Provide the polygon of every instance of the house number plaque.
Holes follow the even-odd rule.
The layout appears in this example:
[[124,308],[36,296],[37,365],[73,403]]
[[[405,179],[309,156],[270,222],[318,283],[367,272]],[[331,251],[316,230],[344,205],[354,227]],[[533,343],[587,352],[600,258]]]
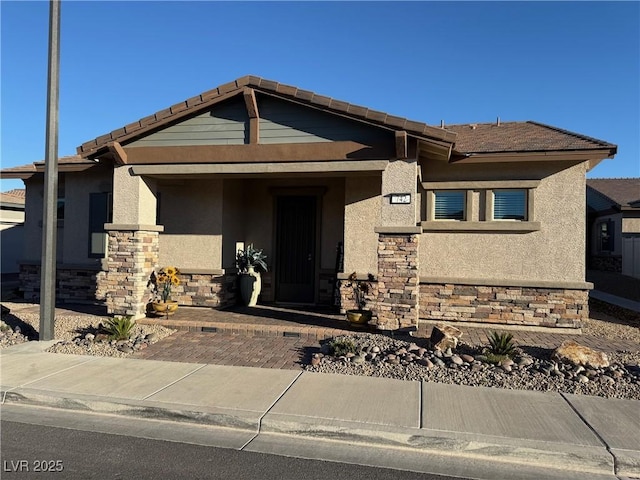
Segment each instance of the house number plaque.
[[390,197],[390,203],[393,204],[410,204],[411,202],[411,194],[407,193],[405,194],[391,194]]

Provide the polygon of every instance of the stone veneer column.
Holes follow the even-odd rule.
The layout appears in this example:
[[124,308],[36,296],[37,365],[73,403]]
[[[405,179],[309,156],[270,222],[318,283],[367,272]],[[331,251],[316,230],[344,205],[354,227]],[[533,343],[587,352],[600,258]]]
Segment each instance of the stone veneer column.
[[419,284],[418,251],[420,232],[420,227],[379,227],[375,229],[379,236],[378,247],[378,282],[377,309],[378,324],[386,329],[393,329],[417,326],[418,320],[419,298]]
[[159,250],[159,233],[163,230],[163,226],[151,225],[125,225],[105,224],[109,236],[108,251],[106,262],[106,272],[98,277],[98,291],[100,295],[105,297],[108,313],[119,315],[130,315],[136,318],[144,317],[147,300],[145,294],[150,274],[158,264]]

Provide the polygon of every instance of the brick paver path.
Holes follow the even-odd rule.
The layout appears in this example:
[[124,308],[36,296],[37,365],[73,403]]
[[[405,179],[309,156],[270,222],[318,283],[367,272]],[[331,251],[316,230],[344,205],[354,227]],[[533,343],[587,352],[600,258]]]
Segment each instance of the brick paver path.
[[308,363],[312,353],[321,351],[319,343],[306,337],[300,338],[265,336],[236,335],[221,333],[206,333],[183,331],[178,331],[172,335],[134,354],[132,358],[222,365],[288,369],[301,369],[303,364]]

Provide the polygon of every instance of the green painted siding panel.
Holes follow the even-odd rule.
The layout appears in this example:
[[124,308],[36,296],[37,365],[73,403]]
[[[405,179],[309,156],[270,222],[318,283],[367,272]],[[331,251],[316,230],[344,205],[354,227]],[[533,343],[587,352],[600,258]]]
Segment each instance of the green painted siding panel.
[[392,141],[394,137],[390,132],[306,107],[265,96],[258,95],[257,99],[260,118],[260,144],[328,142],[337,141],[355,141],[365,144],[378,143],[383,140]]
[[249,121],[244,101],[240,99],[227,102],[216,106],[211,110],[177,124],[164,129],[131,143],[127,147],[156,146],[179,146],[202,145],[235,145],[248,143]]

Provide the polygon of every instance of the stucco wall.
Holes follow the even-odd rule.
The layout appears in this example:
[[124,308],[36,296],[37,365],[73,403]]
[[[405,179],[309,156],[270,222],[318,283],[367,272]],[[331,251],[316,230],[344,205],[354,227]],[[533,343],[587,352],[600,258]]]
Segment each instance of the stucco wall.
[[146,178],[132,175],[127,165],[113,169],[113,224],[120,224],[143,225],[155,225],[156,219],[156,200],[155,193],[156,187],[154,179]]
[[640,233],[640,218],[624,218],[622,222],[622,233]]
[[348,177],[345,181],[344,244],[344,269],[346,273],[356,272],[363,275],[370,273],[375,274],[378,269],[378,235],[373,229],[381,223],[380,207],[381,203],[381,176],[369,176],[367,177]]
[[184,270],[193,269],[220,269],[222,250],[222,210],[223,184],[222,180],[186,180],[179,183],[159,183],[157,188],[161,195],[159,223],[164,229],[159,238],[159,262],[161,267],[172,265]]
[[[44,176],[37,175],[25,181],[26,191],[25,202],[24,245],[19,260],[39,262],[40,260],[42,248],[42,230],[43,208],[44,186]],[[63,262],[63,231],[62,226],[64,222],[59,221],[57,232],[56,249],[57,263]]]
[[90,193],[103,193],[112,191],[112,177],[110,172],[105,170],[91,172],[66,173],[65,184],[65,220],[63,232],[64,240],[63,256],[64,263],[85,264],[99,264],[100,259],[89,258],[89,237]]
[[[417,172],[417,163],[415,159],[413,160],[399,160],[391,161],[382,175],[381,200],[381,222],[379,226],[415,226],[417,206],[416,200]],[[403,194],[407,193],[411,195],[411,204],[390,204],[390,194]]]
[[222,268],[229,269],[235,268],[236,248],[236,243],[244,240],[245,236],[244,230],[245,226],[244,199],[244,180],[225,179],[223,183],[223,194],[222,231],[224,232],[222,240]]
[[585,282],[585,164],[565,164],[560,166],[556,163],[454,165],[432,162],[425,165],[423,181],[483,180],[541,180],[535,192],[535,208],[533,221],[540,222],[540,230],[526,233],[504,232],[424,232],[420,242],[420,277],[466,278],[500,280],[577,282]]

